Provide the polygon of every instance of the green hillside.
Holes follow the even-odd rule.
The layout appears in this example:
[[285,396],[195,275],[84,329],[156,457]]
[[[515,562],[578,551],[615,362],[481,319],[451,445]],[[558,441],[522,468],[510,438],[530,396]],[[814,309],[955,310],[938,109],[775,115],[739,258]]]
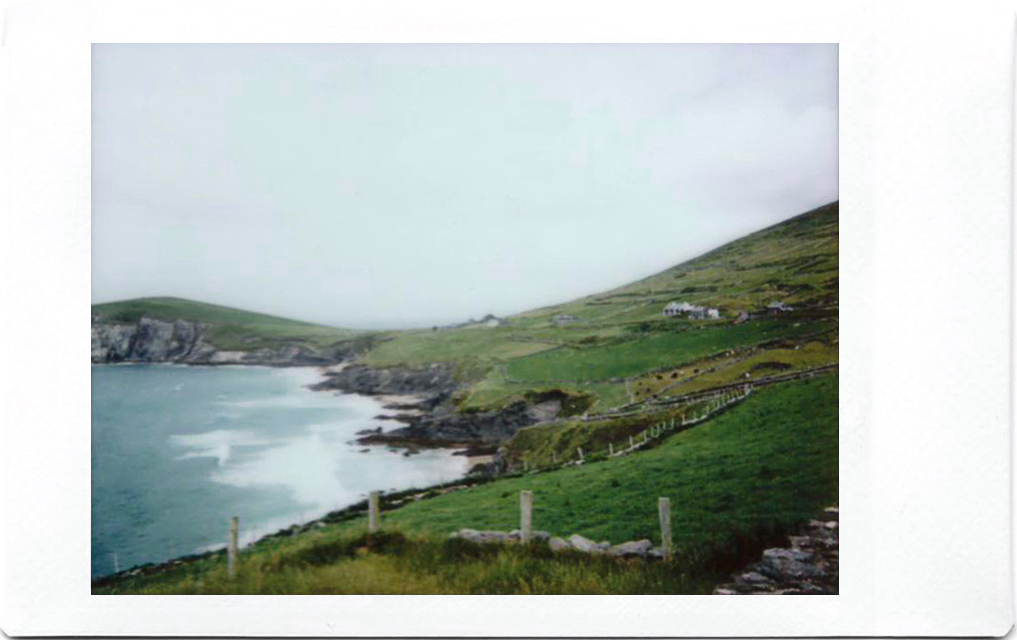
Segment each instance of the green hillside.
[[[786,534],[838,499],[838,377],[826,376],[769,387],[699,427],[669,436],[655,449],[553,472],[516,476],[409,504],[384,514],[383,531],[401,535],[364,539],[365,521],[362,516],[293,537],[266,539],[242,551],[240,576],[233,582],[226,577],[221,555],[152,576],[127,579],[95,591],[107,593],[707,593],[732,570],[757,557],[763,548],[783,542]],[[518,526],[519,490],[530,489],[534,496],[533,527],[560,536],[578,534],[615,543],[644,537],[660,543],[656,498],[668,496],[674,506],[675,563],[656,566],[551,554],[541,549],[483,549],[446,540],[449,533],[462,528],[509,530]]]
[[[462,411],[494,408],[550,390],[566,391],[585,413],[519,429],[504,445],[509,474],[454,491],[430,487],[418,501],[410,492],[390,497],[381,533],[366,536],[362,505],[331,514],[304,533],[264,539],[242,551],[238,578],[228,579],[223,554],[212,554],[145,575],[120,577],[92,588],[94,593],[481,593],[709,593],[735,569],[757,559],[762,549],[786,542],[786,536],[838,499],[838,203],[832,203],[755,233],[623,288],[510,317],[500,324],[375,333],[359,361],[374,367],[450,362],[461,385],[454,400]],[[555,554],[540,545],[495,548],[447,538],[461,528],[511,530],[519,525],[519,491],[534,492],[533,527],[560,536],[578,534],[615,543],[646,537],[660,544],[656,499],[671,498],[676,550],[674,562],[619,561],[569,552]],[[149,300],[94,307],[113,318],[164,312],[166,319],[186,309],[205,320],[215,314],[220,341],[239,334],[313,336],[336,329],[170,299],[156,299],[170,308],[162,312]],[[608,457],[653,426],[696,418],[698,423],[670,431],[623,456]],[[673,300],[719,309],[719,319],[665,318],[662,308]],[[582,465],[559,466],[578,459],[578,448],[585,450]],[[773,302],[784,302],[791,310],[767,309]]]
[[92,305],[92,314],[110,322],[133,323],[144,317],[172,322],[178,320],[211,324],[207,340],[221,350],[249,350],[271,345],[281,341],[301,341],[323,346],[351,337],[359,332],[228,307],[172,297],[147,297],[128,300]]
[[[610,409],[628,401],[627,386],[619,377],[633,378],[636,399],[657,394],[681,394],[702,384],[694,378],[705,374],[713,385],[732,381],[768,368],[786,370],[836,362],[838,341],[838,205],[836,201],[735,241],[655,275],[608,292],[509,317],[504,325],[392,332],[362,359],[371,366],[416,365],[440,361],[457,363],[461,380],[470,386],[458,399],[464,408],[491,409],[520,398],[529,390],[561,389],[594,397],[594,413]],[[719,309],[720,319],[695,321],[662,317],[663,307],[673,300]],[[765,314],[767,304],[780,301],[793,307],[795,311],[773,315]],[[735,324],[740,311],[757,315],[751,321]],[[553,320],[561,313],[574,318],[561,327]],[[658,384],[657,376],[667,376],[674,386]]]

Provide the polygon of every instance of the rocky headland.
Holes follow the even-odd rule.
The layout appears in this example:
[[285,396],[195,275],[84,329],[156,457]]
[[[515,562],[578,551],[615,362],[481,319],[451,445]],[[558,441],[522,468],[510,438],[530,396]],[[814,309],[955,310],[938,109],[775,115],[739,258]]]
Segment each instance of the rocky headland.
[[363,434],[358,443],[414,447],[471,447],[476,450],[477,445],[494,446],[512,436],[518,429],[555,418],[562,413],[567,397],[564,393],[546,393],[529,401],[519,400],[500,409],[488,411],[459,410],[452,399],[460,385],[455,381],[452,365],[436,363],[420,368],[396,367],[374,369],[361,364],[350,364],[325,373],[326,379],[312,387],[318,390],[330,390],[376,396],[393,395],[413,395],[420,399],[416,402],[386,405],[398,413],[390,417],[406,425],[386,431]]
[[169,321],[144,317],[133,323],[109,321],[93,313],[91,327],[91,362],[95,364],[124,363],[175,363],[209,365],[239,364],[281,366],[309,366],[334,364],[352,356],[356,347],[353,343],[342,342],[326,347],[320,347],[306,342],[281,340],[276,344],[244,350],[220,350],[208,341],[210,324],[181,320]]
[[91,328],[91,362],[95,364],[124,363],[173,363],[197,365],[323,366],[324,380],[311,387],[316,390],[376,396],[413,396],[412,401],[386,404],[393,414],[384,416],[403,425],[383,432],[362,433],[359,444],[384,444],[415,449],[423,447],[465,447],[474,453],[492,454],[499,443],[509,438],[520,428],[556,418],[563,412],[568,395],[552,392],[518,401],[498,410],[484,411],[460,410],[453,401],[454,395],[461,387],[450,364],[436,363],[421,367],[399,367],[373,368],[352,362],[369,346],[370,340],[348,340],[324,347],[301,341],[278,340],[277,344],[242,350],[218,349],[209,339],[211,324],[181,320],[172,321],[143,317],[134,323],[111,321],[93,313]]

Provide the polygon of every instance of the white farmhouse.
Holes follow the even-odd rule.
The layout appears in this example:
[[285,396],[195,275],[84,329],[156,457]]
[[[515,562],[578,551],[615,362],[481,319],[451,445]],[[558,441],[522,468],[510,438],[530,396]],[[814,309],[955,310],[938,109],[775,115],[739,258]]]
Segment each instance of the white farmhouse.
[[666,305],[663,311],[663,315],[667,317],[673,317],[682,315],[693,311],[699,308],[687,302],[677,302],[673,301]]
[[714,308],[707,308],[685,302],[670,302],[664,309],[662,314],[666,317],[676,317],[685,315],[692,319],[716,319],[720,317],[719,310]]

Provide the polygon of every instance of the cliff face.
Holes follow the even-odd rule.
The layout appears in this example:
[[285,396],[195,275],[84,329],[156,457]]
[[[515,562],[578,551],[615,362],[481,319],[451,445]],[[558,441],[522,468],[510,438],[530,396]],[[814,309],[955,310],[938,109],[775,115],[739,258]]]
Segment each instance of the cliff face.
[[143,317],[135,324],[107,322],[93,314],[91,328],[91,363],[135,362],[142,363],[171,362],[197,364],[319,365],[330,364],[340,361],[344,355],[340,349],[320,350],[304,344],[281,342],[278,347],[257,349],[249,351],[219,351],[206,340],[208,324],[179,320],[171,322]]
[[383,433],[371,434],[358,441],[363,443],[414,444],[429,446],[447,446],[454,443],[475,442],[493,445],[510,437],[520,428],[555,418],[563,410],[563,400],[557,397],[535,398],[531,401],[519,401],[501,409],[489,411],[458,411],[450,399],[459,386],[454,379],[452,367],[447,364],[437,363],[419,368],[397,367],[375,369],[359,364],[351,364],[338,371],[326,373],[326,379],[313,387],[320,390],[333,390],[370,395],[395,394],[412,394],[424,396],[419,402],[409,406],[423,410],[420,415],[400,416],[395,419],[407,425]]

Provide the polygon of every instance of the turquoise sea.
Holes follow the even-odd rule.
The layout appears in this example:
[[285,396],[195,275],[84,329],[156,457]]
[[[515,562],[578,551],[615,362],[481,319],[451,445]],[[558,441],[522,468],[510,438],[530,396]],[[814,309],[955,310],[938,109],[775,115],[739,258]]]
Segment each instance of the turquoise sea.
[[408,457],[384,447],[365,447],[352,443],[358,430],[383,426],[386,430],[399,424],[373,417],[382,412],[380,401],[368,397],[311,391],[305,386],[321,378],[314,368],[285,369],[262,367],[192,367],[173,365],[92,365],[92,577],[121,569],[224,546],[231,515],[240,516],[242,544],[294,523],[307,521],[363,499],[369,491],[420,487],[460,477],[467,471],[467,459],[447,451],[428,451]]

